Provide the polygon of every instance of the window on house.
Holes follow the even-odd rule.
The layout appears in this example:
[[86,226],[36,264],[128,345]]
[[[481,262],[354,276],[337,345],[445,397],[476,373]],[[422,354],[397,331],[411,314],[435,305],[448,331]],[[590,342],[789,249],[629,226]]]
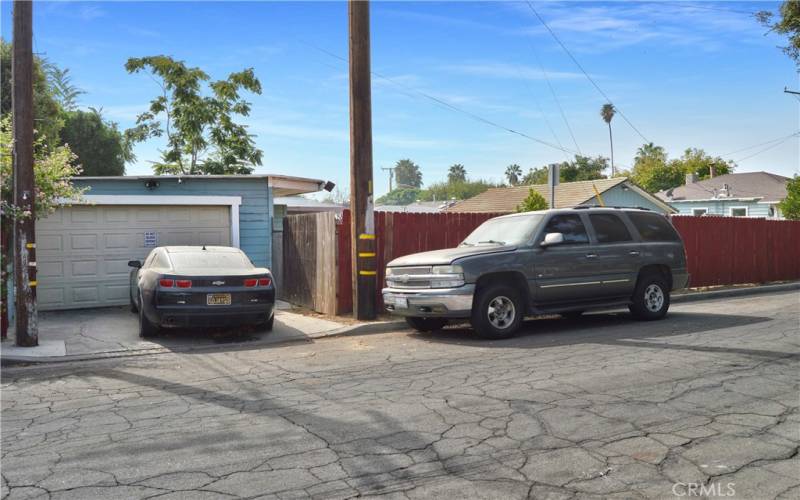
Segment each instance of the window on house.
[[748,211],[747,207],[733,207],[729,208],[729,215],[733,217],[747,217],[748,215]]
[[591,223],[594,228],[597,239],[599,243],[610,243],[631,241],[632,238],[627,228],[620,218],[613,214],[590,214],[589,217]]
[[692,215],[695,216],[703,216],[707,214],[709,209],[705,208],[693,208],[692,211]]

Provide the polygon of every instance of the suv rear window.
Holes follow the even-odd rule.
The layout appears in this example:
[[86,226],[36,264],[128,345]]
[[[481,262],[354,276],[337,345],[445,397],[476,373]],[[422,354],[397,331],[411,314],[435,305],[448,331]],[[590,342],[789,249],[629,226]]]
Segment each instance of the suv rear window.
[[628,212],[627,214],[633,224],[641,235],[643,241],[679,241],[680,238],[675,229],[664,216],[652,213],[646,213]]
[[589,219],[595,231],[596,236],[599,243],[610,243],[632,241],[630,233],[622,220],[617,215],[605,213],[607,214],[590,214]]
[[555,215],[549,220],[544,230],[544,234],[551,233],[563,233],[564,244],[589,244],[589,239],[587,233],[579,215],[568,215]]

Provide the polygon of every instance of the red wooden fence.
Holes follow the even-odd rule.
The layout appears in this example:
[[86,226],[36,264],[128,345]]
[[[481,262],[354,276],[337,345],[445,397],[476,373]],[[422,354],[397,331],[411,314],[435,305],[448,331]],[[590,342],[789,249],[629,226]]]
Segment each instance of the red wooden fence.
[[[800,279],[800,221],[777,221],[762,219],[719,217],[693,217],[679,216],[671,219],[684,240],[692,286],[706,286]],[[376,212],[378,306],[379,311],[383,309],[380,291],[384,284],[384,271],[386,263],[397,257],[417,252],[455,247],[476,227],[486,220],[499,214],[465,213],[400,213]],[[337,224],[337,312],[341,315],[352,311],[352,292],[350,252],[350,212],[345,209],[341,222]]]
[[684,241],[691,278],[690,286],[706,286],[764,282],[800,279],[800,221],[781,221],[761,219],[722,217],[698,217],[676,216],[671,219]]

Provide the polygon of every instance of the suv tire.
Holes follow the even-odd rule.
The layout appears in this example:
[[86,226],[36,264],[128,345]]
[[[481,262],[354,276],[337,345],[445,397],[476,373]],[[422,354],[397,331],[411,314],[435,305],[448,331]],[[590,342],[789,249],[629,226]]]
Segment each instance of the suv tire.
[[414,329],[420,332],[430,332],[440,330],[448,324],[448,320],[444,318],[434,318],[412,317],[406,317],[406,323]]
[[654,274],[650,274],[640,277],[637,283],[629,310],[636,319],[646,321],[657,320],[663,318],[666,314],[670,305],[670,292],[665,280],[660,275]]
[[139,308],[139,336],[142,338],[147,338],[155,336],[158,332],[158,328],[149,321],[144,314],[144,302],[140,294],[140,304],[143,304]]
[[479,336],[489,339],[503,339],[513,336],[518,329],[525,314],[523,301],[518,290],[510,286],[499,284],[494,284],[481,289],[474,302],[471,318],[471,323]]

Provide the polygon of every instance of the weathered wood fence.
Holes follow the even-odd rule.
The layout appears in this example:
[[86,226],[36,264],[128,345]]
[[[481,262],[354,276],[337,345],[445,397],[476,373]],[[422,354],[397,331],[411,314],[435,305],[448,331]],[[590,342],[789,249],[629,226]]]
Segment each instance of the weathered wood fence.
[[293,303],[327,314],[336,314],[336,277],[335,270],[337,261],[336,246],[336,225],[333,213],[317,213],[311,214],[290,215],[284,218],[283,243],[283,282],[279,284],[281,298]]
[[[800,279],[800,221],[781,221],[747,218],[674,216],[672,221],[684,240],[692,286],[710,286]],[[352,311],[352,294],[350,242],[350,213],[347,209],[337,221],[332,214],[289,216],[284,231],[284,296],[289,300],[328,314],[345,314]],[[383,285],[385,265],[394,258],[417,252],[455,247],[476,227],[486,220],[501,214],[453,213],[401,213],[379,212],[375,214],[377,266],[378,304],[382,310],[380,291]],[[300,283],[289,283],[296,278]]]

